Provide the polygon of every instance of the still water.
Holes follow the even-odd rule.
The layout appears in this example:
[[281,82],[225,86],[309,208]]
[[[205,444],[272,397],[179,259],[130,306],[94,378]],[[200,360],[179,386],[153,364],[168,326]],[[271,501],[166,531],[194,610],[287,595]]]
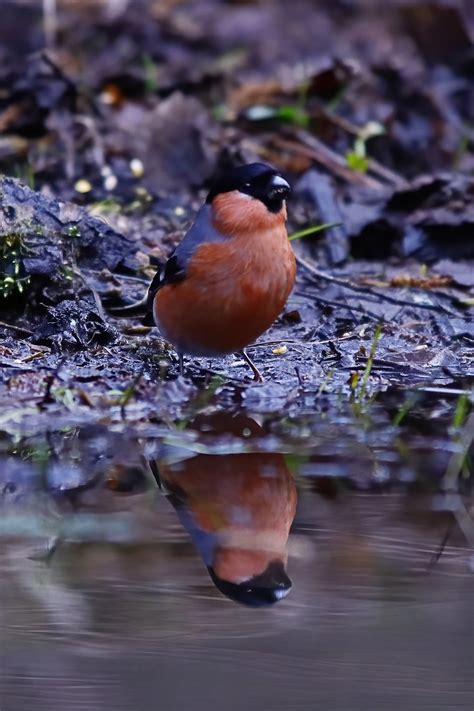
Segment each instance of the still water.
[[474,707],[474,582],[472,554],[435,485],[421,486],[418,474],[423,461],[423,443],[412,443],[412,457],[403,456],[393,439],[379,440],[375,453],[345,429],[319,428],[319,436],[304,446],[305,423],[282,440],[278,425],[264,429],[256,417],[201,416],[184,431],[109,431],[104,427],[69,428],[15,439],[2,463],[0,529],[0,711],[111,709],[136,710],[283,709],[350,711],[373,709],[471,711]]

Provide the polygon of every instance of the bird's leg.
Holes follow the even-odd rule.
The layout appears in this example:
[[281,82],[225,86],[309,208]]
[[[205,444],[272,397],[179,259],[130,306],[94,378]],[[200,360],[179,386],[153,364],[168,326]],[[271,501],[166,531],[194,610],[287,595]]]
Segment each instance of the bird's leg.
[[264,379],[262,375],[247,353],[245,349],[241,349],[243,350],[238,352],[244,359],[251,369],[253,373],[255,382],[264,382]]
[[182,352],[178,352],[179,364],[179,368],[180,374],[183,378],[184,376],[184,355]]

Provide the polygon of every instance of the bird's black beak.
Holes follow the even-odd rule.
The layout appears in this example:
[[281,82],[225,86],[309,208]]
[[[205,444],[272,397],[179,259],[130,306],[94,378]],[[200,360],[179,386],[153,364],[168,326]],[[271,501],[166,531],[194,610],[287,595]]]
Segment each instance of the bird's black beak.
[[268,199],[271,201],[284,201],[291,191],[290,185],[282,176],[278,175],[273,175],[269,183],[268,190]]
[[234,583],[218,577],[212,567],[208,567],[208,571],[212,580],[218,589],[227,597],[242,604],[253,607],[260,607],[272,605],[285,597],[290,591],[292,587],[292,583],[286,572],[283,562],[277,560],[271,562],[263,573],[244,582],[240,583]]

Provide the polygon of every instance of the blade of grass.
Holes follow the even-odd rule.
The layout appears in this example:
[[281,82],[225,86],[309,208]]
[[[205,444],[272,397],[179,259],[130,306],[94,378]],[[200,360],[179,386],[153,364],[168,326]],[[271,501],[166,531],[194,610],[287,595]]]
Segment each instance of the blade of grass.
[[394,417],[392,423],[396,427],[400,426],[405,417],[412,408],[416,403],[418,399],[418,393],[408,397],[402,405]]
[[377,347],[377,345],[382,335],[382,324],[379,324],[375,330],[375,331],[368,358],[367,359],[366,367],[363,376],[361,380],[360,388],[358,394],[359,401],[363,400],[365,395],[368,381],[370,376]]
[[328,223],[307,228],[293,233],[289,236],[289,240],[291,241],[305,237],[322,231],[328,229],[341,225],[342,223],[339,222],[335,223]]
[[458,399],[456,405],[455,411],[452,420],[452,426],[456,431],[461,427],[466,419],[469,412],[470,406],[470,397],[468,392],[464,392]]

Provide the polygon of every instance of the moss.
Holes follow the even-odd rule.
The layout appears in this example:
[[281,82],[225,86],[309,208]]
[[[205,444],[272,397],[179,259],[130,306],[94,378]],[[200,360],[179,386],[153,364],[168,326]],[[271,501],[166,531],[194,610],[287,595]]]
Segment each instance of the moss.
[[77,224],[75,225],[71,225],[68,227],[67,234],[70,237],[75,238],[79,238],[81,235],[80,229],[78,225]]
[[0,298],[7,298],[15,294],[22,293],[29,281],[29,276],[24,271],[22,257],[27,251],[23,237],[17,232],[0,236]]

